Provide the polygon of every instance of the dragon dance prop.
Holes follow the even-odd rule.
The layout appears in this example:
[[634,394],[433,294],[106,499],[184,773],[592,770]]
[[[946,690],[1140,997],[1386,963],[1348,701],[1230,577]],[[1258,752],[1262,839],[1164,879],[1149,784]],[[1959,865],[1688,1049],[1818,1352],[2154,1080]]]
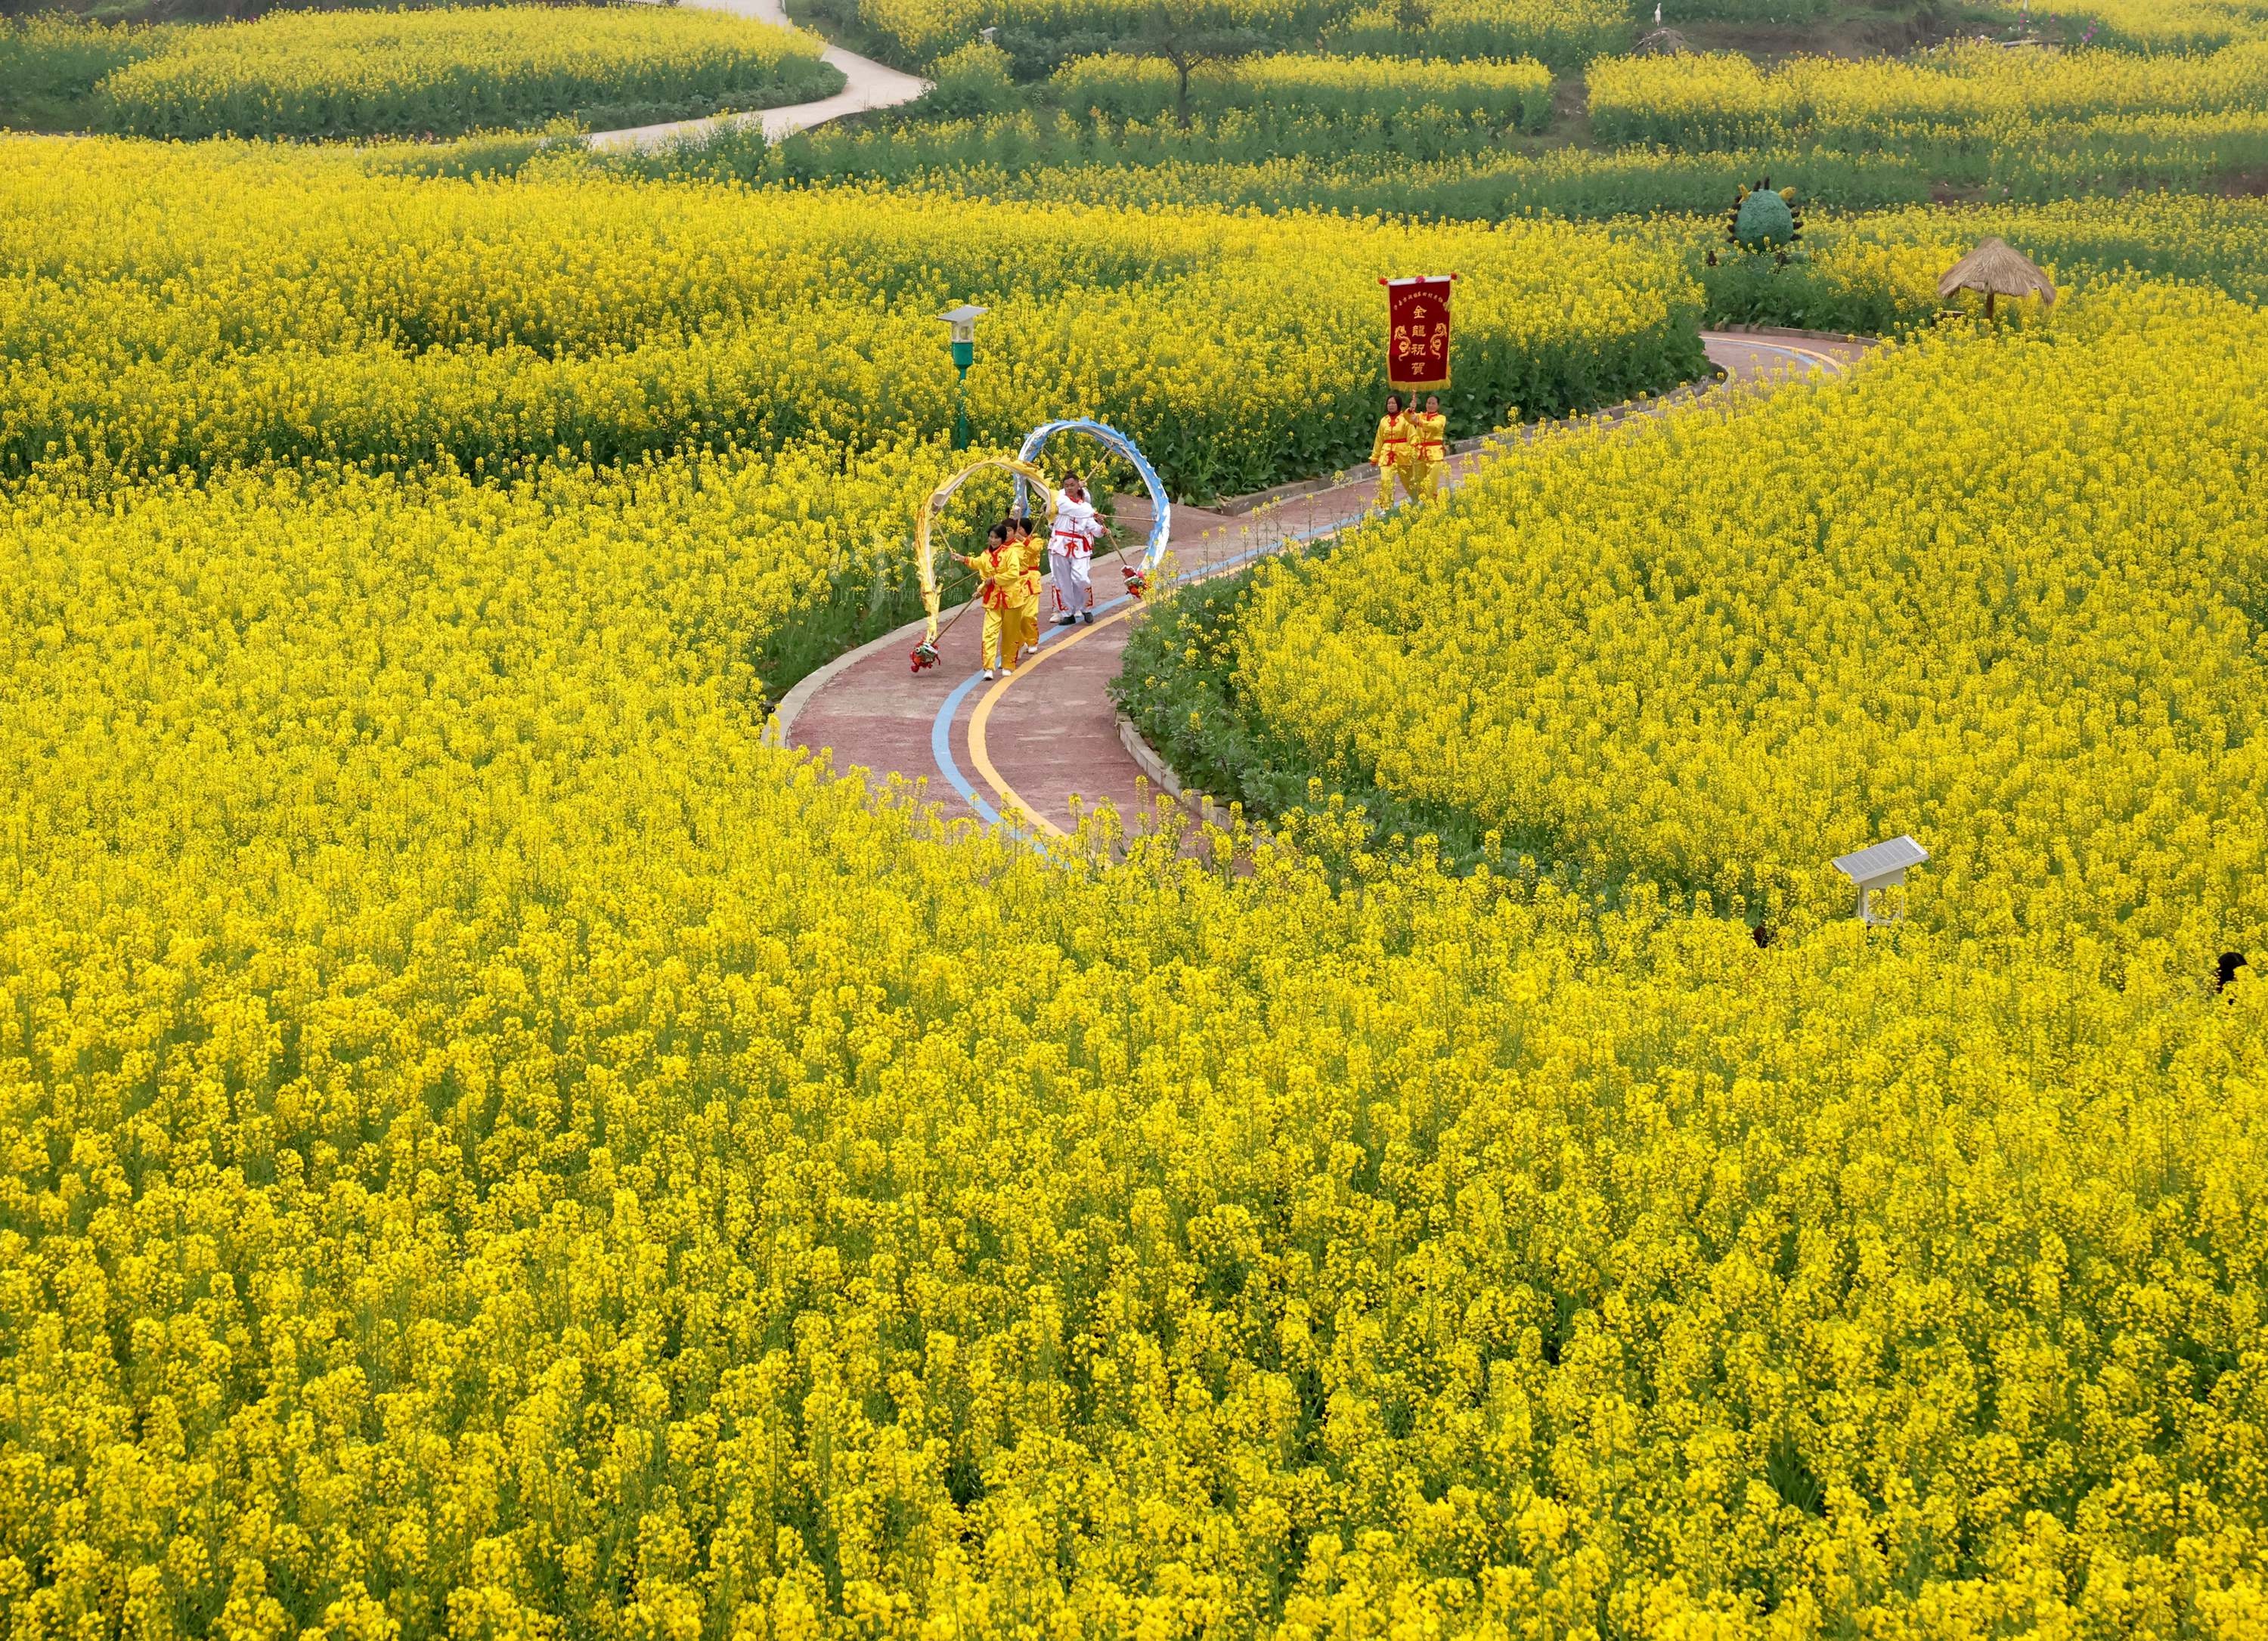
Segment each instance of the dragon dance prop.
[[947,476],[925,499],[917,519],[916,563],[926,617],[924,635],[909,656],[911,670],[917,673],[938,665],[940,594],[934,560],[932,532],[935,520],[957,490],[974,475],[992,468],[1009,472],[1016,482],[1016,511],[1031,517],[1032,490],[1036,489],[1042,511],[1051,517],[1057,507],[1057,495],[1037,461],[1040,452],[1054,437],[1068,433],[1089,437],[1130,463],[1142,482],[1152,504],[1152,521],[1139,563],[1121,568],[1129,594],[1144,597],[1165,554],[1171,532],[1171,504],[1161,479],[1131,438],[1104,423],[1080,417],[1049,422],[1027,434],[1016,458],[990,457],[972,462]]
[[1028,487],[1036,487],[1045,512],[1051,516],[1057,507],[1057,496],[1042,472],[1028,460],[990,456],[970,463],[948,476],[926,498],[917,516],[916,540],[917,570],[926,617],[924,637],[910,656],[911,670],[917,673],[937,665],[940,596],[934,559],[932,532],[934,521],[958,489],[975,475],[991,469],[1006,470],[1015,477],[1019,511],[1028,508]]
[[[1047,423],[1028,433],[1020,451],[1020,461],[1034,462],[1048,442],[1062,433],[1089,437],[1129,462],[1141,480],[1152,504],[1152,521],[1142,556],[1135,565],[1120,564],[1127,592],[1137,599],[1145,596],[1152,578],[1164,556],[1171,534],[1171,504],[1160,478],[1132,438],[1108,425],[1087,418],[1072,418]],[[1019,479],[1018,504],[1024,503],[1023,481]]]

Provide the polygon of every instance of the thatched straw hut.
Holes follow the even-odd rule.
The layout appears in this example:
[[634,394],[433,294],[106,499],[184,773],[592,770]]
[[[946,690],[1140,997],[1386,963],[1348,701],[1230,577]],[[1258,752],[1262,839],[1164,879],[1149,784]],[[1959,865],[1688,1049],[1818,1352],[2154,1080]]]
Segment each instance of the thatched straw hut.
[[2047,276],[2033,262],[1997,237],[1987,239],[1941,277],[1937,289],[1940,298],[1948,298],[1956,291],[1964,289],[1985,293],[1987,318],[1993,316],[1998,296],[2017,298],[2037,295],[2046,305],[2054,304],[2058,293]]

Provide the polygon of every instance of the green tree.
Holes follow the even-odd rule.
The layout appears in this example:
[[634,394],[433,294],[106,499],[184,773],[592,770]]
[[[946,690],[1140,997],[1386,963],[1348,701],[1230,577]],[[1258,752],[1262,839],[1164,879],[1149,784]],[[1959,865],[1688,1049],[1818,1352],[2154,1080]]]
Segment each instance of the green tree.
[[1164,60],[1176,74],[1175,118],[1179,129],[1189,128],[1189,82],[1193,70],[1204,63],[1234,61],[1267,47],[1268,37],[1241,20],[1232,7],[1219,0],[1149,0],[1140,12],[1136,32],[1116,48],[1130,55]]

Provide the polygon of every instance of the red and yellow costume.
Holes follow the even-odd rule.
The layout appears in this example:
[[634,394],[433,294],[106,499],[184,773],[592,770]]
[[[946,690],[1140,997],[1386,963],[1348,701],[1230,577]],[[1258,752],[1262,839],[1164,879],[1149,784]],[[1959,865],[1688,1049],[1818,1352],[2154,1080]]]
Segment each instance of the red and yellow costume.
[[[1440,478],[1446,468],[1447,458],[1445,415],[1435,413],[1411,415],[1410,476],[1415,478],[1415,493],[1430,498],[1438,493]],[[1405,481],[1405,490],[1411,487]]]
[[1027,651],[1035,651],[1039,641],[1039,610],[1043,577],[1044,541],[1028,531],[1021,539],[1011,545],[1020,563],[1027,599],[1021,612],[1021,623],[1015,644],[1019,660]]
[[1026,580],[1024,556],[1016,546],[1005,544],[988,548],[979,554],[955,556],[977,573],[982,584],[979,595],[984,610],[982,643],[984,669],[1012,671],[1030,612],[1026,607],[1035,604],[1036,596]]
[[1412,420],[1407,413],[1397,411],[1381,418],[1371,458],[1379,469],[1380,483],[1377,504],[1381,510],[1391,505],[1394,482],[1399,476],[1405,495],[1414,495],[1409,464],[1412,457]]

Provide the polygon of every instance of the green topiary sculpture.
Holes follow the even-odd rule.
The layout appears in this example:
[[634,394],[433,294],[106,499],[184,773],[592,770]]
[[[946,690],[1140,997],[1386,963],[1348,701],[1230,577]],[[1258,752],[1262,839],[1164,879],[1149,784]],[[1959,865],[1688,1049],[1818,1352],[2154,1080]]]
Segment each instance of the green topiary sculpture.
[[1727,229],[1727,238],[1736,247],[1754,253],[1782,251],[1801,237],[1802,220],[1793,209],[1794,191],[1792,188],[1772,192],[1767,177],[1752,189],[1743,185],[1737,195]]

